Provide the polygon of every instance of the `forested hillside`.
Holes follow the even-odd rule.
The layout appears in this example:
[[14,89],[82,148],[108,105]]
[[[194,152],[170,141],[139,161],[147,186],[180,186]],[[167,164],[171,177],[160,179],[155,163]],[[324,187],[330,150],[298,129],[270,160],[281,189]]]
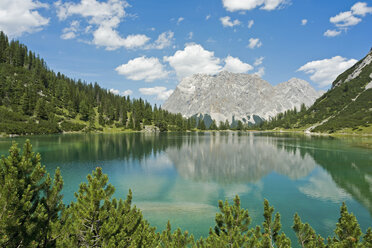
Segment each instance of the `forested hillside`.
[[372,133],[372,50],[362,59],[353,66],[337,77],[333,83],[331,89],[318,99],[309,109],[303,108],[299,110],[294,109],[278,115],[270,121],[266,122],[261,125],[261,129],[268,129],[283,128],[285,129],[296,128],[314,132],[357,132]]
[[73,80],[62,74],[49,69],[45,61],[33,52],[28,50],[26,46],[14,40],[9,41],[7,36],[1,31],[0,36],[0,133],[13,134],[35,134],[56,133],[72,131],[103,131],[106,127],[117,131],[126,130],[141,130],[146,125],[156,125],[161,131],[170,130],[180,131],[196,127],[196,119],[184,119],[180,114],[171,114],[156,106],[152,107],[149,103],[141,99],[131,99],[127,97],[115,95],[100,87],[97,83],[89,84],[80,80]]

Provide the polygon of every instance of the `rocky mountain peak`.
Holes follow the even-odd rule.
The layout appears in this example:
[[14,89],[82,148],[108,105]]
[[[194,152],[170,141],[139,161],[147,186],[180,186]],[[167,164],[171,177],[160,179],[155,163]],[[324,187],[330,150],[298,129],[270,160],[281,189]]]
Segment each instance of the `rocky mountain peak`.
[[234,120],[241,120],[246,123],[254,124],[257,119],[268,119],[275,116],[279,113],[295,107],[300,108],[302,103],[309,107],[321,94],[313,89],[309,83],[301,79],[293,78],[286,82],[273,86],[269,83],[256,75],[223,71],[215,75],[197,74],[184,78],[179,84],[175,90],[162,107],[167,110],[173,113],[181,113],[184,117],[189,117],[200,114],[209,115],[218,122],[228,120],[231,122]]

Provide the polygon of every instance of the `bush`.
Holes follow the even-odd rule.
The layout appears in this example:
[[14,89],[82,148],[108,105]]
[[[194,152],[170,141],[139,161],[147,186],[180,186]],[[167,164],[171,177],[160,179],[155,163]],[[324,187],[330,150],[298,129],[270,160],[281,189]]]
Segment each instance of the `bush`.
[[80,131],[86,127],[86,125],[84,124],[74,123],[67,121],[63,121],[60,125],[62,130],[66,132],[75,131],[75,132]]

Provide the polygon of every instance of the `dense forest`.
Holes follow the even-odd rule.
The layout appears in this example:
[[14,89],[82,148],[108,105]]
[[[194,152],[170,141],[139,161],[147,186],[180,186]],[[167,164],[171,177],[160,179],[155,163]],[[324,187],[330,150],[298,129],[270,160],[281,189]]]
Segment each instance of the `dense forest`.
[[372,48],[367,56],[358,62],[353,66],[337,77],[333,83],[331,89],[327,91],[324,95],[317,99],[315,103],[307,109],[303,105],[300,110],[295,109],[286,111],[267,121],[261,124],[259,128],[266,130],[278,128],[289,129],[305,129],[310,128],[309,131],[318,132],[326,132],[331,133],[348,129],[355,131],[361,131],[372,126],[372,88],[366,86],[372,82],[372,62],[367,63],[372,55]]
[[87,178],[87,183],[82,183],[77,193],[75,193],[76,201],[64,206],[62,192],[63,180],[57,168],[53,180],[41,163],[41,156],[32,152],[32,145],[27,141],[24,146],[22,153],[15,143],[10,148],[8,157],[2,156],[0,163],[0,182],[2,186],[0,190],[0,247],[7,247],[259,247],[266,248],[299,246],[305,248],[342,247],[372,247],[372,229],[370,228],[363,234],[355,216],[349,213],[345,204],[341,206],[339,220],[334,231],[334,235],[326,240],[316,233],[314,229],[306,223],[302,222],[299,216],[295,214],[292,228],[298,239],[298,244],[291,244],[291,240],[281,230],[280,213],[274,213],[274,209],[267,200],[264,201],[263,222],[261,226],[250,227],[251,219],[248,210],[241,208],[240,199],[236,196],[233,203],[219,201],[218,205],[220,212],[215,215],[216,226],[209,231],[209,235],[196,241],[187,231],[183,232],[179,229],[172,231],[169,221],[165,230],[160,233],[145,220],[140,210],[132,205],[132,191],[128,193],[126,200],[118,200],[112,197],[115,190],[113,186],[108,183],[108,177],[103,173],[101,168],[97,168]]
[[[204,122],[200,122],[197,118],[184,118],[179,114],[172,114],[156,106],[152,106],[142,99],[130,99],[130,97],[116,95],[100,87],[97,83],[89,84],[80,80],[73,80],[60,73],[56,73],[47,67],[46,62],[33,52],[28,50],[26,46],[14,40],[9,41],[7,36],[0,31],[0,133],[13,134],[40,134],[79,131],[102,131],[107,127],[120,131],[128,129],[137,131],[141,130],[147,125],[157,126],[159,131],[182,131],[196,129],[206,129]],[[218,127],[214,125],[212,129]]]

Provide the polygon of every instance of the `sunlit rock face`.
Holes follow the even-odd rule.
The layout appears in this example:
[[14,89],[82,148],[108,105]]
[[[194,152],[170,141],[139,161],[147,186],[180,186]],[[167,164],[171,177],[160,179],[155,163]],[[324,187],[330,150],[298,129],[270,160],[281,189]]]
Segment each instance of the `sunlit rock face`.
[[262,119],[267,119],[287,110],[295,107],[299,109],[302,103],[308,106],[312,105],[317,98],[321,96],[322,92],[318,92],[306,81],[299,79],[293,78],[286,82],[273,86],[266,81],[255,75],[236,73],[232,73],[224,71],[215,76],[203,74],[197,74],[184,78],[179,84],[175,90],[162,107],[167,110],[173,113],[181,113],[184,117],[189,117],[200,114],[207,114],[218,123],[227,120],[231,123],[233,119],[253,124],[255,123],[253,116],[258,116]]
[[273,172],[295,179],[306,177],[316,166],[314,159],[308,154],[302,154],[294,149],[289,150],[277,145],[274,139],[267,137],[254,138],[253,135],[249,137],[236,134],[217,134],[215,136],[205,137],[195,137],[190,143],[184,143],[180,148],[170,147],[165,151],[167,155],[176,168],[180,176],[197,181],[216,181],[220,183],[256,182]]

